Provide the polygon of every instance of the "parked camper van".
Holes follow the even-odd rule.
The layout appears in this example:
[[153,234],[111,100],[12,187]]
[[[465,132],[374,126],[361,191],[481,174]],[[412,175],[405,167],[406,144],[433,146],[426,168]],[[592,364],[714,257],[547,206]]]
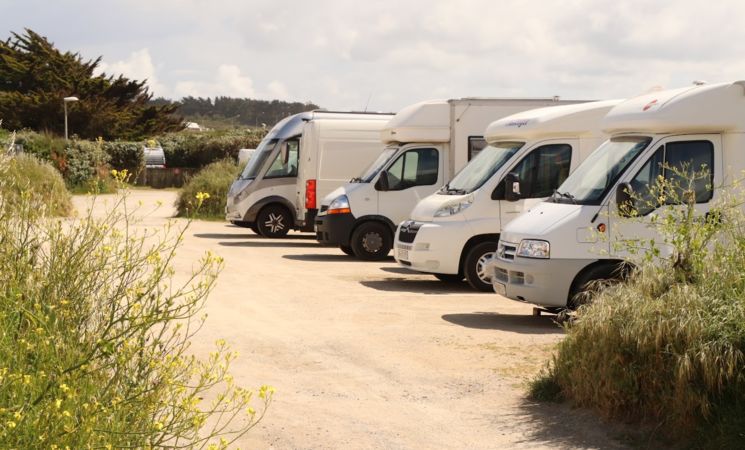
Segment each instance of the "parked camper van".
[[[515,114],[493,122],[486,130],[485,134],[488,145],[459,172],[454,178],[437,192],[420,201],[412,211],[409,220],[402,222],[397,229],[394,256],[400,265],[420,272],[431,273],[443,281],[460,281],[465,277],[469,284],[477,290],[492,291],[492,284],[485,266],[496,250],[501,229],[515,217],[552,194],[567,177],[606,137],[600,130],[601,121],[608,111],[621,101],[604,101],[542,108]],[[506,197],[504,186],[507,177],[520,184],[520,194]]]
[[358,178],[329,194],[323,201],[316,222],[316,237],[322,244],[338,246],[346,253],[367,260],[378,260],[387,256],[393,244],[393,237],[397,224],[408,217],[411,210],[421,199],[435,192],[486,145],[483,135],[485,127],[494,120],[518,112],[536,108],[577,102],[561,101],[557,98],[539,99],[508,99],[465,98],[459,99],[426,101],[405,107],[386,125],[381,134],[385,149],[378,159]]
[[501,235],[496,257],[490,265],[494,291],[511,299],[530,303],[552,310],[574,307],[577,294],[583,291],[590,281],[619,277],[620,263],[625,255],[614,243],[623,238],[651,239],[657,237],[649,222],[664,209],[682,206],[665,204],[656,208],[636,205],[638,218],[622,218],[617,206],[628,200],[629,190],[643,196],[658,177],[674,179],[676,170],[701,171],[704,165],[711,173],[711,179],[697,182],[695,188],[696,211],[704,215],[712,202],[723,194],[719,188],[725,180],[730,182],[738,178],[745,164],[745,81],[724,84],[700,85],[648,94],[624,102],[613,108],[603,121],[603,128],[611,137],[587,158],[583,163],[559,188],[557,194],[519,217],[506,226]]
[[284,237],[290,229],[312,231],[317,208],[316,199],[320,196],[324,196],[356,175],[378,156],[382,150],[379,138],[381,129],[393,115],[389,114],[313,111],[289,116],[275,125],[261,142],[237,180],[232,185],[228,194],[225,218],[235,224],[249,227],[262,236],[275,238]]

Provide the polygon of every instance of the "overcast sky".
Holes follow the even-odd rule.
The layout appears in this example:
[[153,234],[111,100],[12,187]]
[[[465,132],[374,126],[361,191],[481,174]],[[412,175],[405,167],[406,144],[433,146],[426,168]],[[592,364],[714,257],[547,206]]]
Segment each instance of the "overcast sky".
[[537,97],[559,95],[563,98],[620,98],[640,94],[656,87],[680,87],[698,79],[714,82],[745,78],[745,3],[736,1],[580,0],[558,1],[467,0],[369,1],[313,0],[293,1],[271,0],[102,0],[96,1],[0,0],[0,26],[4,38],[27,27],[49,38],[60,49],[80,52],[85,58],[103,57],[103,70],[137,79],[147,78],[154,95],[177,99],[186,96],[227,96],[314,102],[333,109],[363,109],[368,102],[371,110],[393,111],[423,99],[475,96]]

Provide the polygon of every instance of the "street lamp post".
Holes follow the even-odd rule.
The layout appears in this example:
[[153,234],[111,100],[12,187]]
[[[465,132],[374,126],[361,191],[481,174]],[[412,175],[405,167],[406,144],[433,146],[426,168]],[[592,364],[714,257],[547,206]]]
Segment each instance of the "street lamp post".
[[67,104],[70,102],[75,102],[80,100],[76,97],[72,96],[70,97],[65,97],[63,100],[64,105],[65,131],[65,139],[67,142],[68,138],[68,125],[67,108]]

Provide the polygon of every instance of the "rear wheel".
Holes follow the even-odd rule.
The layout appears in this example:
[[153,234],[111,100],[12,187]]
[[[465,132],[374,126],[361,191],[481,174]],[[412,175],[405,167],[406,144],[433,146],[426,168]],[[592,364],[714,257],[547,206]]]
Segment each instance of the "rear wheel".
[[493,289],[491,282],[491,277],[486,270],[486,266],[494,256],[499,243],[490,241],[478,244],[471,248],[467,253],[464,262],[464,271],[466,279],[471,286],[478,291],[487,292],[491,292]]
[[387,226],[381,223],[375,222],[366,222],[357,227],[353,233],[350,244],[355,256],[360,259],[374,261],[384,259],[390,251],[392,246],[392,240],[391,233]]
[[463,280],[463,276],[459,274],[446,274],[437,273],[433,274],[437,279],[443,282],[452,283],[459,283]]
[[261,210],[257,217],[256,225],[260,235],[269,238],[281,238],[286,236],[290,229],[292,217],[284,206],[274,205],[270,205]]
[[353,249],[349,246],[341,245],[339,248],[346,254],[350,256],[355,256]]

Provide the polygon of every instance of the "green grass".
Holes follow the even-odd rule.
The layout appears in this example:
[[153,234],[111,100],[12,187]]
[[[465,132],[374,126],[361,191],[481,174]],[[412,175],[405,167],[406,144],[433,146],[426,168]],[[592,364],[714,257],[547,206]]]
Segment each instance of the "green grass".
[[55,216],[68,216],[72,209],[71,197],[59,172],[47,162],[42,161],[31,155],[20,155],[10,158],[3,166],[3,171],[0,175],[0,190],[7,201],[13,203],[19,203],[23,194],[32,196],[39,199],[46,209],[48,214]]
[[[240,171],[239,166],[231,160],[222,160],[209,165],[191,177],[181,189],[176,204],[179,217],[193,216],[200,219],[224,219],[225,211],[225,206],[228,190]],[[206,193],[210,196],[203,201],[198,211],[194,214],[197,203],[196,197],[198,193]]]

